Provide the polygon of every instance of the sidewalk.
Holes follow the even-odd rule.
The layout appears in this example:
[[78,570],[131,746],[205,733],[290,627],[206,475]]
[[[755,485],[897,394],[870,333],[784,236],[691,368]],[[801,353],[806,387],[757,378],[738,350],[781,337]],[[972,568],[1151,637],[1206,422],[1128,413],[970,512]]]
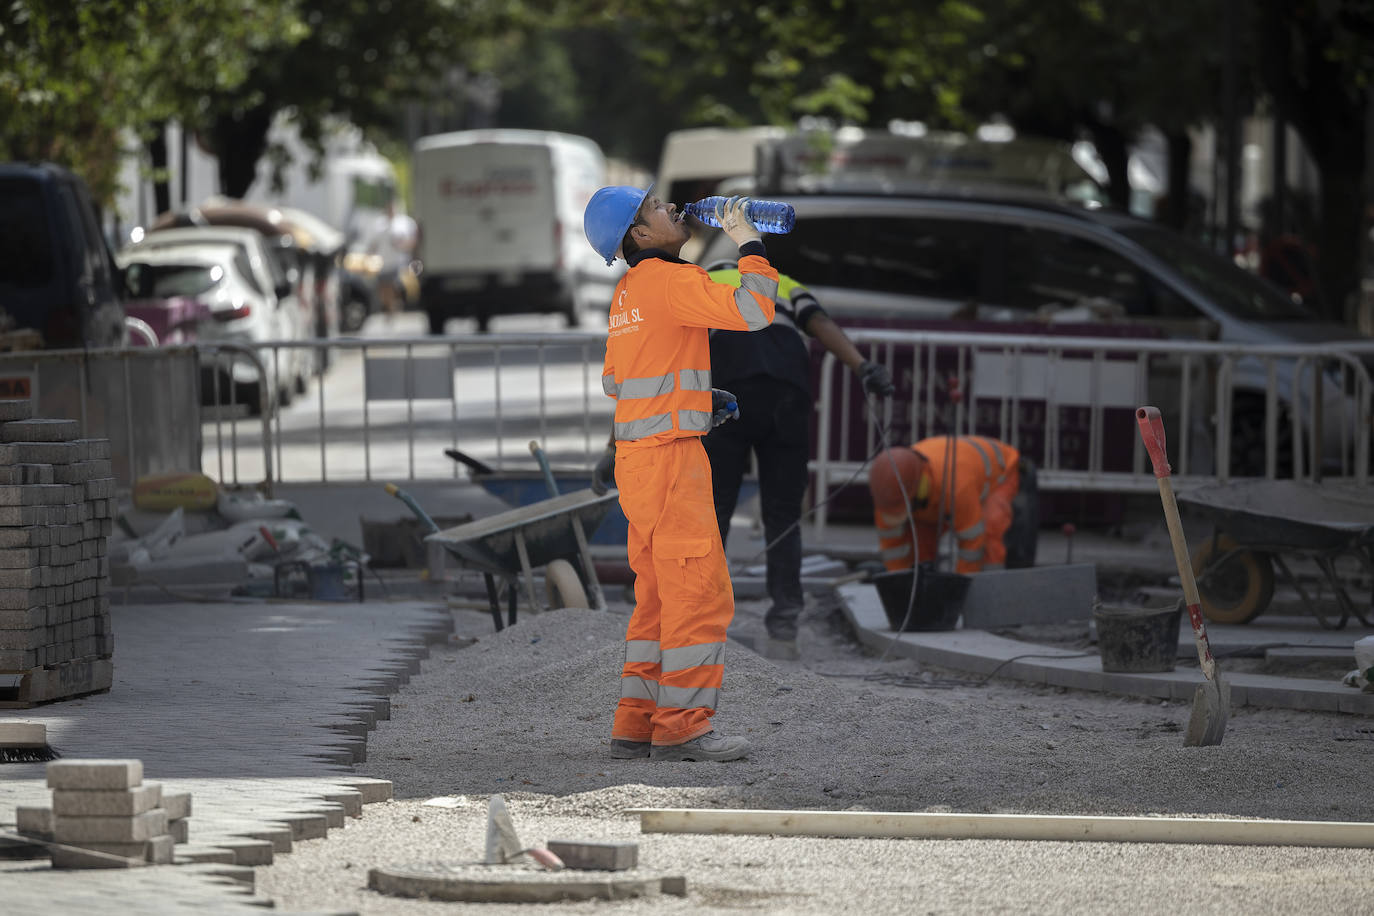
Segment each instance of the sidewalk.
[[[362,811],[362,803],[390,798],[389,782],[352,777],[352,764],[366,759],[366,733],[390,713],[389,696],[418,672],[429,642],[447,638],[453,619],[444,607],[422,602],[345,604],[204,602],[192,604],[116,605],[113,609],[116,642],[114,686],[109,693],[22,710],[2,710],[0,718],[44,722],[50,744],[68,758],[136,758],[143,761],[146,780],[161,782],[167,791],[192,793],[189,846],[177,845],[177,856],[208,858],[207,847],[232,848],[234,863],[73,872],[52,870],[46,860],[0,860],[0,883],[14,912],[218,913],[259,911],[263,900],[252,898],[252,868],[291,848],[294,840],[320,837]],[[14,830],[16,805],[50,806],[43,764],[0,765],[0,829]]]

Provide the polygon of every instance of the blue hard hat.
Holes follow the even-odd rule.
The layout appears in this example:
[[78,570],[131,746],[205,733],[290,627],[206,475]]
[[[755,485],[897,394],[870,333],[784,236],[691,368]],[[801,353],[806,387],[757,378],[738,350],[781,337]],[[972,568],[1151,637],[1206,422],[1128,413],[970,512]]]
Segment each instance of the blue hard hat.
[[607,267],[614,263],[616,253],[625,234],[633,223],[638,210],[654,186],[652,182],[648,188],[642,189],[629,186],[614,186],[600,188],[591,198],[584,211],[584,232],[593,249],[606,260]]

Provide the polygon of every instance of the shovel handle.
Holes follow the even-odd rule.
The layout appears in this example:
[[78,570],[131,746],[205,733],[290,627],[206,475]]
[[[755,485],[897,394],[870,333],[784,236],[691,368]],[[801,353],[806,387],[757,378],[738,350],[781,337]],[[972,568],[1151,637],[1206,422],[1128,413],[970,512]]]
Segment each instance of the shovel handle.
[[1163,506],[1166,521],[1194,636],[1201,669],[1209,681],[1215,679],[1215,662],[1211,653],[1200,605],[1200,600],[1188,552],[1170,476],[1170,468],[1165,455],[1165,433],[1159,411],[1153,407],[1140,407],[1136,413],[1142,439],[1151,457]]
[[1142,440],[1152,462],[1154,473],[1157,478],[1166,478],[1170,476],[1171,468],[1167,460],[1166,437],[1161,415],[1158,409],[1152,406],[1144,406],[1137,409],[1136,416]]

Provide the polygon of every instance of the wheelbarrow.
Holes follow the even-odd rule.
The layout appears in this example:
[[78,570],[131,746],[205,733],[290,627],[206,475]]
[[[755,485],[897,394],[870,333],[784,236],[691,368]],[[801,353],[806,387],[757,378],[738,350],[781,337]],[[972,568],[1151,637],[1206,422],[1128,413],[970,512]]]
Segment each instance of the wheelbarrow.
[[[496,470],[482,462],[456,449],[444,449],[447,456],[465,466],[473,483],[509,505],[516,506],[528,505],[548,496],[547,480],[550,473],[561,490],[589,488],[592,482],[592,469],[588,467],[553,467],[546,471],[543,462],[531,469]],[[587,529],[590,544],[602,546],[625,546],[628,534],[628,522],[618,503],[612,506],[598,526]],[[737,503],[744,507],[758,492],[757,479],[747,478],[742,481]]]
[[[1336,560],[1352,556],[1374,580],[1374,494],[1366,487],[1288,480],[1249,480],[1195,488],[1177,495],[1178,502],[1212,523],[1215,533],[1195,550],[1192,561],[1204,615],[1220,623],[1248,623],[1267,608],[1273,595],[1276,568],[1297,591],[1304,605],[1324,628],[1341,629],[1352,615],[1367,627],[1371,623],[1337,572]],[[1331,619],[1293,574],[1285,557],[1312,560],[1333,592],[1340,610],[1339,620]],[[1370,610],[1374,612],[1374,595],[1370,596]]]
[[[588,489],[560,495],[441,531],[414,499],[391,483],[386,485],[387,492],[403,501],[431,531],[424,541],[439,544],[462,565],[484,573],[492,616],[497,630],[503,629],[496,579],[503,579],[508,587],[508,625],[516,622],[516,591],[522,586],[531,608],[542,608],[535,589],[533,570],[546,566],[545,578],[565,606],[589,606],[604,610],[606,606],[590,555],[585,532],[599,523],[618,498],[616,490],[599,496]],[[580,558],[585,582],[577,573],[569,557]]]

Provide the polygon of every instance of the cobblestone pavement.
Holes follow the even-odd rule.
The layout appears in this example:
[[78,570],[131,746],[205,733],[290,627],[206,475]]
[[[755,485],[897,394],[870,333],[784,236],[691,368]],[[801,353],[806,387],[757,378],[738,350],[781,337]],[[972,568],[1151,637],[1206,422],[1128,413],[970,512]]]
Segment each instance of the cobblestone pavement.
[[[264,838],[281,854],[296,840],[323,836],[347,814],[361,814],[361,803],[389,797],[389,784],[354,777],[352,765],[365,759],[366,735],[379,719],[389,718],[389,696],[418,672],[429,642],[444,639],[453,627],[449,610],[431,601],[368,603],[193,603],[114,606],[115,672],[111,692],[22,710],[0,710],[0,721],[15,719],[45,723],[50,744],[67,758],[136,758],[143,761],[145,780],[162,782],[165,791],[192,793],[189,845],[175,847],[180,858],[196,857],[217,844],[236,845],[237,864],[197,863],[124,870],[55,871],[46,860],[0,860],[0,880],[6,911],[41,913],[203,913],[260,911],[263,900],[252,895],[252,868],[265,855]],[[14,831],[16,805],[50,805],[43,764],[0,765],[0,831]]]

